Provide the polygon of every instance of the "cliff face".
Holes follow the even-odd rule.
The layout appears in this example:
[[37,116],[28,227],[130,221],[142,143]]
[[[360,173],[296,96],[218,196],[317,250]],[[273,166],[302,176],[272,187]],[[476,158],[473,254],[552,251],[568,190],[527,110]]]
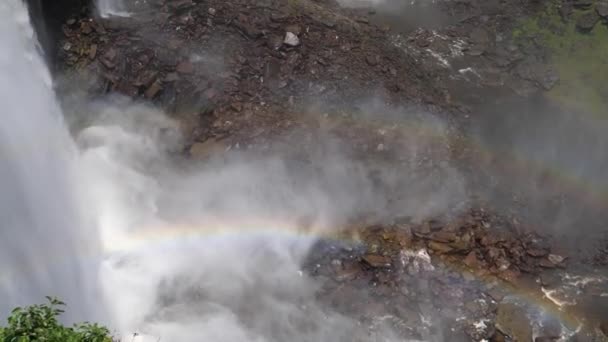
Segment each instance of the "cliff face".
[[59,46],[58,41],[62,38],[61,27],[62,23],[66,21],[68,17],[77,13],[88,13],[91,4],[91,0],[24,0],[28,6],[32,23],[35,29],[41,45],[51,66],[55,65],[57,52]]

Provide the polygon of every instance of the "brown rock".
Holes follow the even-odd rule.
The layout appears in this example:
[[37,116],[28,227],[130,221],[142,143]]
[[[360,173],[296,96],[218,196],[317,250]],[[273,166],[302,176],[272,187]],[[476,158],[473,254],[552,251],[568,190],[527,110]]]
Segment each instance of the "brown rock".
[[386,268],[391,266],[391,259],[388,257],[376,254],[367,254],[362,257],[363,261],[364,261],[369,265],[376,268]]
[[347,263],[343,265],[343,267],[336,271],[335,278],[338,281],[342,282],[351,280],[357,277],[357,276],[361,271],[361,269],[359,265],[352,263]]
[[95,58],[97,54],[97,44],[92,44],[89,49],[88,55],[90,59],[95,59]]
[[366,57],[366,61],[370,66],[374,66],[378,65],[379,61],[379,57],[377,56],[373,56],[369,55]]
[[87,35],[91,33],[92,33],[93,30],[90,24],[91,23],[86,22],[82,22],[81,24],[81,28],[80,29],[83,34]]
[[466,257],[463,262],[464,262],[465,265],[471,268],[476,268],[480,266],[480,262],[479,259],[478,259],[475,251],[471,251]]
[[153,82],[146,90],[144,94],[147,99],[152,99],[159,94],[159,93],[162,89],[162,84],[161,86],[160,82],[156,81],[157,82]]
[[290,32],[298,36],[302,33],[302,29],[300,25],[290,25],[285,28],[286,33],[287,32]]
[[515,303],[507,302],[502,301],[498,306],[496,321],[496,326],[501,332],[517,341],[532,341],[533,337],[533,330],[532,325],[526,314],[527,313],[525,307]]
[[530,248],[526,250],[526,253],[531,256],[534,257],[538,258],[547,256],[549,253],[546,249],[538,248]]
[[223,142],[213,139],[209,139],[202,143],[196,143],[192,145],[189,151],[190,155],[192,158],[201,160],[206,159],[214,155],[220,154],[226,151],[227,147]]
[[444,243],[447,243],[455,241],[459,238],[458,237],[455,233],[446,231],[437,231],[439,232],[432,233],[428,238],[431,240]]
[[182,61],[176,66],[176,70],[178,73],[187,74],[192,74],[194,71],[194,65],[189,61]]
[[237,112],[241,112],[243,108],[242,104],[239,102],[233,102],[230,106],[232,107],[230,108]]
[[601,332],[607,337],[608,337],[608,320],[604,320],[600,325],[599,327]]
[[442,254],[448,253],[452,251],[454,249],[447,244],[434,241],[430,241],[428,245],[428,247],[432,250]]

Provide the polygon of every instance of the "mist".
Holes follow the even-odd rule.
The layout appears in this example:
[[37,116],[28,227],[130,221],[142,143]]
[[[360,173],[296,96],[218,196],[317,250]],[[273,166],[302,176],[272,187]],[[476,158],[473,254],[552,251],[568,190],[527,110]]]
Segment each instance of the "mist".
[[[373,217],[376,222],[385,222],[405,213],[419,220],[447,210],[464,199],[463,182],[456,170],[445,166],[445,173],[453,175],[438,187],[433,176],[415,172],[415,162],[424,146],[433,142],[421,135],[407,141],[418,141],[401,152],[408,161],[404,166],[372,165],[350,158],[346,144],[328,137],[318,142],[306,161],[290,158],[291,150],[243,150],[233,147],[204,161],[189,161],[172,153],[181,141],[178,125],[149,105],[132,103],[123,99],[110,98],[85,106],[93,118],[75,137],[80,149],[83,181],[89,191],[92,216],[98,217],[100,238],[104,251],[99,277],[113,326],[122,332],[138,332],[173,341],[197,341],[203,339],[218,341],[252,341],[370,340],[369,330],[354,317],[346,317],[316,299],[316,292],[324,284],[302,272],[302,263],[313,243],[338,231],[356,219]],[[440,120],[428,114],[411,111],[411,115],[445,130]],[[390,340],[397,335],[388,328],[376,337]]]

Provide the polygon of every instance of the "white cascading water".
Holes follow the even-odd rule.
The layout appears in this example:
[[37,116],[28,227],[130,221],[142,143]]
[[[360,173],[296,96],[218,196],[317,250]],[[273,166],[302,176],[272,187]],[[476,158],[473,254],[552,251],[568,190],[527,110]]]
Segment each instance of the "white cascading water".
[[67,129],[53,91],[50,74],[37,48],[35,36],[26,7],[21,0],[3,0],[0,5],[0,98],[2,105],[2,119],[0,123],[0,239],[2,246],[0,250],[0,315],[5,316],[13,306],[43,302],[46,295],[57,296],[70,304],[69,319],[93,318],[100,317],[91,311],[102,312],[101,303],[90,303],[90,299],[95,297],[96,286],[97,238],[87,219],[80,214],[78,193],[73,181],[77,165],[77,151]]

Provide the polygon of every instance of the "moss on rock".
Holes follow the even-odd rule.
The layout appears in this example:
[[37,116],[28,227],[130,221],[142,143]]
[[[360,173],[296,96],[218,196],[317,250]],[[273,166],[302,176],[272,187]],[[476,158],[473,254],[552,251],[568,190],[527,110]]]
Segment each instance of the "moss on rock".
[[608,118],[608,27],[605,22],[598,23],[588,32],[581,32],[577,26],[578,19],[582,16],[588,15],[596,10],[594,6],[585,10],[574,9],[568,18],[564,18],[560,10],[560,2],[551,2],[536,16],[521,20],[513,31],[513,38],[525,49],[533,49],[538,46],[549,49],[551,54],[550,62],[560,74],[560,82],[548,92],[548,96],[566,107],[599,115],[603,118]]

